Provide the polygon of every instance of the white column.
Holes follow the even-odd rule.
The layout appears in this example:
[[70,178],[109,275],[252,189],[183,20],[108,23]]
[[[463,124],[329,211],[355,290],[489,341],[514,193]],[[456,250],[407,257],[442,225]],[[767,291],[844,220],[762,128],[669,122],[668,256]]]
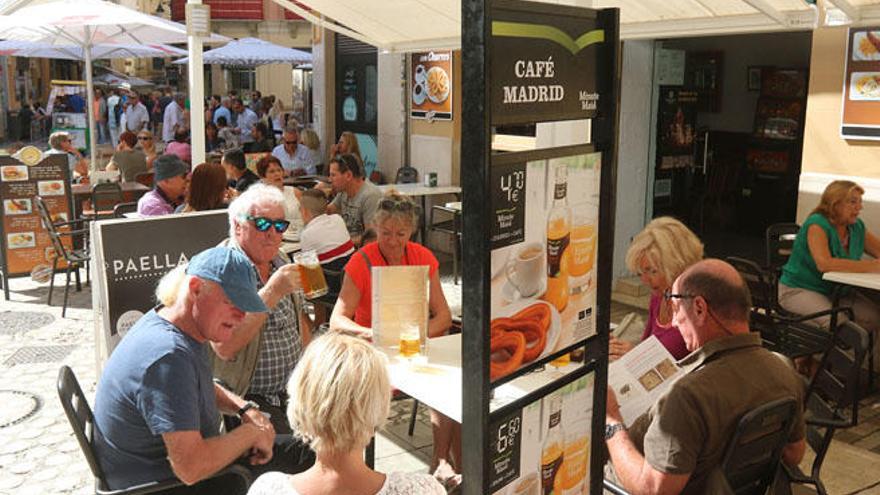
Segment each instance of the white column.
[[89,133],[90,167],[90,171],[97,171],[97,141],[95,133],[96,131],[94,112],[94,94],[92,64],[91,49],[91,27],[85,26],[86,43],[83,47],[84,61],[86,75],[87,109],[86,108]]
[[[204,91],[203,50],[201,37],[188,36],[188,73],[190,108],[190,123],[192,158],[192,162],[194,166],[205,161],[205,133],[204,110]],[[189,4],[202,4],[201,0],[187,0]]]

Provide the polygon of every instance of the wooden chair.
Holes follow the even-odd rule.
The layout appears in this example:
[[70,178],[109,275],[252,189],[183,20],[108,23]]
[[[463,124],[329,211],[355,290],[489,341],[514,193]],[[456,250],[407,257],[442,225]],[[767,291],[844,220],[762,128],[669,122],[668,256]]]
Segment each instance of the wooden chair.
[[[66,279],[62,312],[62,319],[66,314],[68,300],[71,274],[71,270],[75,273],[76,289],[79,293],[81,288],[79,268],[88,264],[90,257],[88,250],[88,229],[84,227],[86,222],[83,218],[71,221],[53,222],[45,202],[41,196],[33,196],[42,225],[48,233],[55,252],[52,268],[52,275],[47,300],[47,305],[51,305],[51,301],[54,288],[55,275],[58,270],[58,261],[63,260],[66,264]],[[66,236],[72,239],[81,238],[84,248],[80,249],[68,248],[61,239]],[[87,280],[89,276],[86,270]]]
[[790,482],[813,485],[819,495],[825,495],[827,492],[820,478],[820,470],[836,430],[856,426],[858,422],[859,394],[861,369],[869,347],[869,335],[867,331],[849,320],[839,326],[833,338],[833,344],[823,356],[819,369],[810,383],[806,397],[806,440],[815,453],[815,457],[811,467],[810,474],[806,474],[798,467],[785,466],[785,472]]
[[[184,485],[182,481],[176,478],[151,482],[123,489],[109,490],[105,476],[98,462],[94,444],[96,426],[93,413],[73,371],[70,367],[65,365],[60,368],[57,383],[57,389],[60,401],[77,440],[95,479],[95,494],[100,495],[138,495],[152,493]],[[233,464],[215,474],[212,478],[223,476],[233,476],[238,477],[243,490],[247,490],[252,481],[252,476],[246,468]]]

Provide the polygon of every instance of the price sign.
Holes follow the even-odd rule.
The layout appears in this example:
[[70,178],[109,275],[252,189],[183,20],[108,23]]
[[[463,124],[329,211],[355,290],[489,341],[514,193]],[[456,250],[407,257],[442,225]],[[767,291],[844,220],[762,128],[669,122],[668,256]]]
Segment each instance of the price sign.
[[525,212],[526,162],[503,165],[494,165],[491,170],[492,198],[492,223],[490,232],[491,250],[522,242],[525,238],[525,230],[524,226]]
[[489,437],[490,445],[488,451],[490,455],[490,487],[492,493],[520,477],[520,462],[522,431],[522,409],[519,409],[491,424]]

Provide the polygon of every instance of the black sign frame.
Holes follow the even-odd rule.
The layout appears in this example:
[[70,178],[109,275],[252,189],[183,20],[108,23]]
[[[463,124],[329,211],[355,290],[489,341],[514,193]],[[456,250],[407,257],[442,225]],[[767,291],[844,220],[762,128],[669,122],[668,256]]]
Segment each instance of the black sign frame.
[[[462,370],[463,374],[463,494],[474,495],[489,493],[490,456],[484,451],[490,440],[490,423],[501,415],[549,393],[571,380],[588,373],[594,373],[594,386],[590,454],[590,494],[602,494],[602,467],[605,461],[603,436],[607,380],[608,348],[614,229],[620,73],[619,9],[594,10],[510,0],[464,0],[462,4],[462,126],[461,161],[463,210],[462,297],[468,303],[463,306]],[[597,266],[596,336],[557,352],[555,356],[583,346],[585,353],[584,366],[553,383],[490,413],[489,400],[493,388],[504,381],[490,382],[489,372],[490,272],[490,241],[491,211],[486,202],[491,193],[490,184],[491,168],[494,164],[522,158],[511,154],[492,154],[491,139],[494,124],[529,123],[592,118],[590,143],[591,150],[601,152],[601,170]],[[581,112],[537,112],[530,115],[495,115],[493,111],[493,49],[492,22],[499,9],[550,16],[593,20],[604,33],[601,45],[595,47],[596,107],[587,117]],[[560,150],[535,152],[554,153]]]

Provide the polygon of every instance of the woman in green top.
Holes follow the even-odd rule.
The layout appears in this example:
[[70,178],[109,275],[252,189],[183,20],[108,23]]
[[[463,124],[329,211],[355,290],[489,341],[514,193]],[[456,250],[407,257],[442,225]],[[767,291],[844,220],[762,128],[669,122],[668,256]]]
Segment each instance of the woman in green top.
[[[833,284],[822,279],[823,272],[831,271],[856,272],[880,272],[880,259],[862,259],[864,252],[876,258],[880,255],[880,239],[868,232],[862,220],[858,218],[862,205],[863,188],[853,181],[839,180],[830,183],[824,191],[819,204],[805,221],[796,238],[788,262],[784,265],[778,291],[779,303],[785,309],[797,314],[806,314],[832,308],[831,295]],[[857,322],[871,332],[880,329],[880,311],[876,302],[863,293],[853,290],[841,296],[840,305],[852,307]],[[814,320],[827,329],[829,317]]]

